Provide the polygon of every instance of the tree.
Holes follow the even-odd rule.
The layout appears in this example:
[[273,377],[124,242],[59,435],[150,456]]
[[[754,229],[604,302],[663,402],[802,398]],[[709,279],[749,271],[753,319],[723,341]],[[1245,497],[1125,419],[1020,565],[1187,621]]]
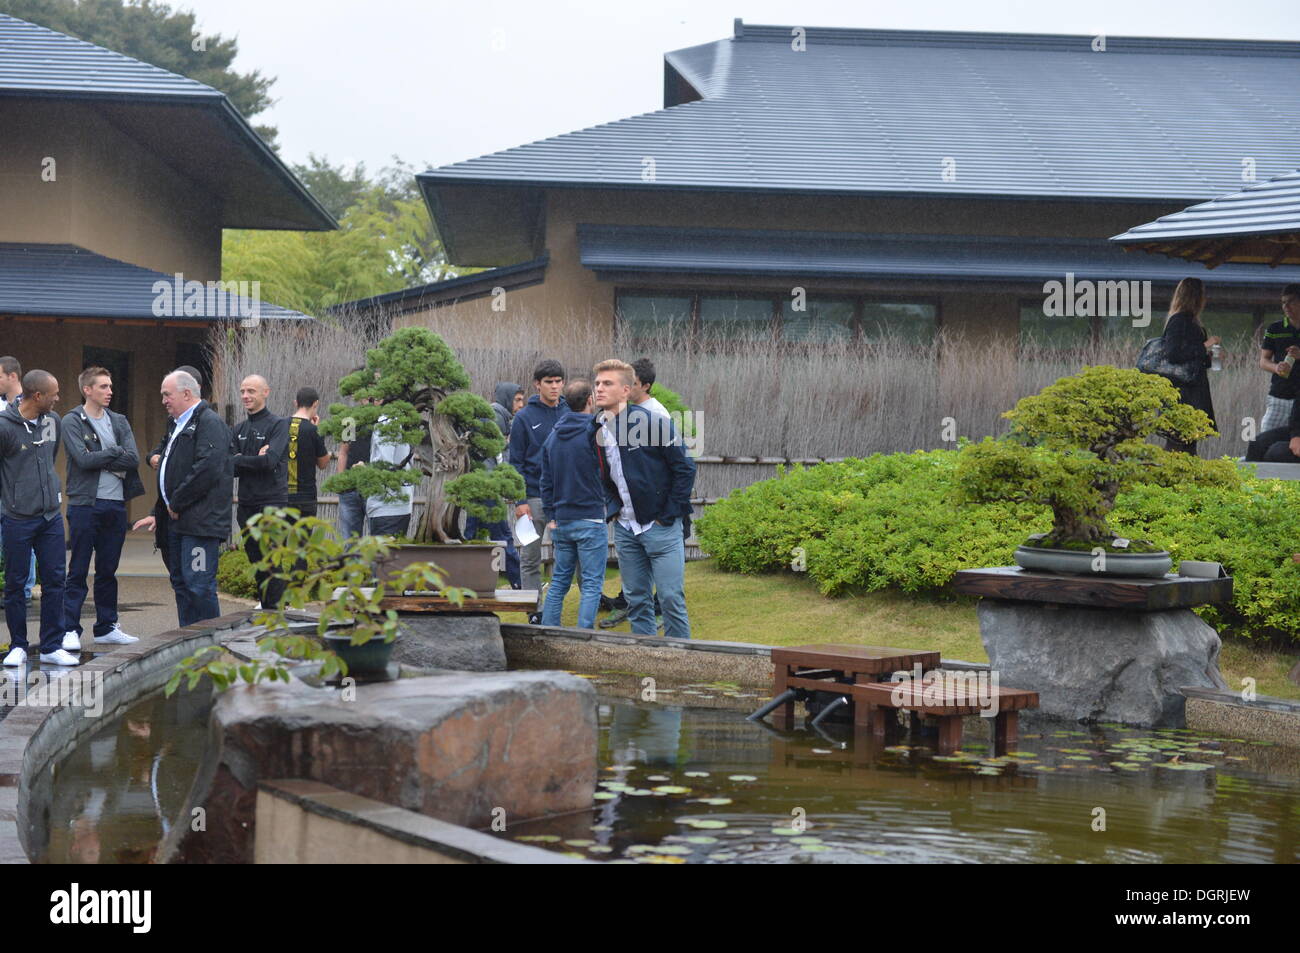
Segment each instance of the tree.
[[1233,485],[1240,478],[1231,460],[1206,461],[1189,454],[1169,452],[1147,441],[1150,436],[1172,437],[1191,442],[1216,434],[1206,413],[1181,402],[1176,388],[1165,378],[1110,366],[1090,366],[1025,398],[1003,416],[1013,421],[1008,435],[964,446],[959,455],[956,476],[962,502],[1031,502],[1051,508],[1054,526],[1046,538],[1033,545],[1050,548],[1091,548],[1095,543],[1108,547],[1113,538],[1106,521],[1119,493],[1142,482],[1168,486],[1184,484]]
[[361,464],[328,478],[322,488],[329,493],[355,490],[367,497],[395,500],[407,485],[418,485],[427,478],[427,506],[410,535],[422,542],[451,542],[459,538],[459,513],[461,509],[491,523],[505,517],[502,498],[519,499],[525,491],[523,480],[513,468],[503,463],[488,471],[482,462],[501,453],[506,444],[487,402],[467,389],[471,380],[443,338],[423,327],[409,327],[395,332],[367,353],[366,368],[344,377],[339,384],[340,393],[357,401],[358,405],[333,404],[320,432],[340,440],[353,440],[356,434],[370,429],[377,438],[410,445],[412,452],[405,463],[394,467],[378,464]]
[[[201,82],[224,93],[245,118],[251,118],[273,105],[268,91],[276,80],[257,71],[238,73],[231,68],[238,51],[237,41],[217,34],[200,34],[194,13],[173,11],[167,4],[144,0],[126,3],[121,0],[6,0],[3,13],[63,33]],[[268,124],[253,127],[263,140],[274,147],[277,130]]]

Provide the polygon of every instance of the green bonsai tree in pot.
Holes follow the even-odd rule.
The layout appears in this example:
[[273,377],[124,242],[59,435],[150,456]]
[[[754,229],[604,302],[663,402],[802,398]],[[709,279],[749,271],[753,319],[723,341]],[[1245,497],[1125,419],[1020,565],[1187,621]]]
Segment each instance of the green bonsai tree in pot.
[[1171,555],[1150,541],[1117,538],[1106,523],[1119,493],[1142,482],[1161,485],[1200,484],[1229,485],[1240,478],[1231,460],[1206,461],[1190,454],[1170,452],[1148,441],[1150,437],[1171,437],[1192,442],[1215,434],[1208,415],[1181,402],[1176,388],[1163,377],[1111,366],[1090,366],[1023,399],[1003,415],[1013,422],[1007,435],[966,445],[960,452],[956,474],[959,498],[964,502],[1030,502],[1051,508],[1052,530],[1029,539],[1016,550],[1015,561],[1024,568],[1119,575],[1163,576],[1172,566]]
[[376,439],[409,445],[408,459],[395,465],[365,462],[327,479],[322,488],[328,492],[358,491],[362,496],[390,500],[400,499],[407,486],[422,487],[426,500],[408,534],[415,544],[436,545],[438,549],[417,551],[403,545],[401,557],[395,561],[432,559],[442,565],[454,580],[478,591],[494,589],[501,556],[493,547],[470,547],[481,552],[450,553],[444,547],[461,543],[460,518],[462,510],[490,523],[505,517],[504,499],[518,499],[524,494],[524,481],[512,467],[501,463],[488,471],[483,463],[503,452],[506,440],[497,427],[489,403],[467,390],[471,381],[449,346],[436,334],[426,328],[412,327],[398,330],[368,352],[365,368],[341,379],[339,392],[355,404],[334,404],[320,428],[323,434],[345,441],[355,440],[358,433],[370,430]]

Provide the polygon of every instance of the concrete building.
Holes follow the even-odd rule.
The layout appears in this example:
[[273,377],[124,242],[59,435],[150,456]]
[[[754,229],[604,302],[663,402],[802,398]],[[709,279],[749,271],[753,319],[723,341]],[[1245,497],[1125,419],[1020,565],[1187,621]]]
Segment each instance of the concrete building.
[[[304,316],[258,300],[250,286],[219,287],[223,228],[323,230],[337,225],[221,93],[204,84],[0,13],[0,216],[0,353],[16,355],[25,369],[44,368],[60,379],[62,413],[81,402],[76,377],[84,367],[99,363],[114,373],[114,409],[128,415],[141,448],[153,446],[165,431],[157,389],[164,374],[183,362],[207,368],[203,344],[214,321],[303,320]],[[154,474],[142,463],[142,475],[149,493],[133,505],[133,518],[152,506]]]

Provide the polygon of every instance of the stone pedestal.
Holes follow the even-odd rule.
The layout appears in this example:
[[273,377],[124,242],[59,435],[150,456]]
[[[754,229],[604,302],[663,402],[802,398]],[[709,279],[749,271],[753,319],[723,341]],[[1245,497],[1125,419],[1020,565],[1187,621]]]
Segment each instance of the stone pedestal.
[[498,618],[494,613],[481,615],[400,613],[400,635],[394,646],[392,660],[414,667],[478,672],[505,671],[507,662]]
[[300,778],[318,781],[358,795],[464,826],[484,829],[503,811],[506,824],[526,818],[590,808],[595,787],[597,741],[596,694],[586,680],[560,672],[450,673],[356,686],[351,693],[310,687],[298,681],[234,687],[218,699],[210,720],[210,738],[185,809],[158,853],[162,863],[252,863],[256,799],[259,780]]
[[1143,612],[1118,609],[1094,609],[985,599],[977,606],[981,637],[1001,686],[1037,690],[1042,713],[1083,721],[1111,721],[1151,727],[1184,727],[1184,687],[1228,689],[1217,667],[1221,643],[1216,631],[1188,609]]

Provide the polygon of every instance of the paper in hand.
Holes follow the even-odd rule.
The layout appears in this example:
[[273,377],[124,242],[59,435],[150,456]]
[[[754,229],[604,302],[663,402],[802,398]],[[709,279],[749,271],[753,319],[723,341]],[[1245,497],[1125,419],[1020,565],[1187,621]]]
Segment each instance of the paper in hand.
[[522,516],[517,519],[515,526],[515,531],[516,541],[522,546],[526,546],[537,540],[539,536],[529,516]]

